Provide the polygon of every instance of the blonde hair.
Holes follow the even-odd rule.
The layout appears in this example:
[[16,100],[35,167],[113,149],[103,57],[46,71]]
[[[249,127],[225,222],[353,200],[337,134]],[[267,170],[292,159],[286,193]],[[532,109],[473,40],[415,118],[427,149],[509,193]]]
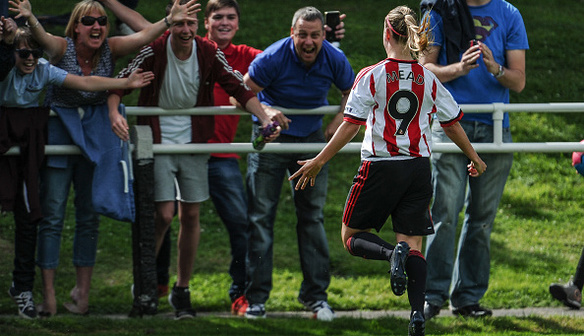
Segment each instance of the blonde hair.
[[16,48],[20,48],[20,44],[23,43],[27,46],[32,49],[41,49],[40,45],[33,37],[29,27],[19,27],[16,31],[15,37],[13,43],[13,44]]
[[[76,4],[74,8],[71,13],[69,21],[65,29],[65,35],[75,40],[78,34],[75,31],[76,25],[79,24],[82,17],[90,14],[92,10],[96,10],[103,16],[108,16],[103,6],[98,1],[92,0],[82,0]],[[110,24],[108,19],[106,27],[106,36],[109,35]]]
[[404,44],[404,49],[408,50],[411,55],[414,59],[418,59],[420,53],[426,51],[431,42],[429,35],[430,30],[429,27],[430,26],[429,15],[418,25],[415,12],[407,6],[398,6],[390,11],[385,18],[384,25],[384,34],[392,33],[399,43]]

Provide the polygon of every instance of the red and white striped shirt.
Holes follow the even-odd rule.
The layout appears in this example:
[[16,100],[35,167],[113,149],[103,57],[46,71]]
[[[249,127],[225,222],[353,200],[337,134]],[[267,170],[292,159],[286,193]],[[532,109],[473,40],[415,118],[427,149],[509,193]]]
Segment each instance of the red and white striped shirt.
[[360,125],[367,125],[361,151],[361,159],[373,161],[382,160],[396,160],[430,156],[431,148],[431,130],[432,114],[436,114],[438,120],[444,127],[460,120],[463,114],[455,100],[439,81],[434,74],[415,61],[392,59],[388,58],[378,63],[362,69],[357,76],[346,105],[343,120]]

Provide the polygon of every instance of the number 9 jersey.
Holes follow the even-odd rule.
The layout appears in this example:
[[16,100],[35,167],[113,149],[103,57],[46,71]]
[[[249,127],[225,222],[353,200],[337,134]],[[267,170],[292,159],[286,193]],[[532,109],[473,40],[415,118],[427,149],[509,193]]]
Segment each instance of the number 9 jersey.
[[377,161],[382,160],[401,160],[416,157],[429,157],[431,152],[431,123],[435,116],[442,126],[447,126],[457,122],[462,118],[463,114],[453,97],[444,87],[433,73],[414,60],[400,60],[389,58],[365,68],[360,71],[351,90],[344,112],[344,120],[359,125],[367,125],[361,151],[361,160]]

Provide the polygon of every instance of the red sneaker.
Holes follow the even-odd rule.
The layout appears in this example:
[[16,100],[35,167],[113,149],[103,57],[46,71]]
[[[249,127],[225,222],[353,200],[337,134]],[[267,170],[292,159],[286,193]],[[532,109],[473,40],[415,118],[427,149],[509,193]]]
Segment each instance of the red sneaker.
[[161,298],[167,296],[169,292],[169,286],[167,285],[163,285],[159,284],[158,286],[157,284],[157,293],[159,298]]
[[235,300],[232,304],[231,308],[231,312],[233,315],[242,316],[244,315],[249,305],[249,304],[245,296],[241,296]]

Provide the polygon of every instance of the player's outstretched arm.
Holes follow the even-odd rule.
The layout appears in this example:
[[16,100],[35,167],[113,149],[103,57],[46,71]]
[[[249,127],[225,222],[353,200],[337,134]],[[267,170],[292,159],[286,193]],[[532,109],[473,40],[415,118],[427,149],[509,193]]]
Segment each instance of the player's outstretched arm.
[[339,127],[332,138],[315,158],[296,162],[302,167],[288,178],[291,181],[299,177],[295,187],[296,190],[303,189],[310,183],[310,186],[314,186],[316,177],[326,162],[327,162],[343,148],[347,143],[353,139],[358,132],[360,127],[359,125],[344,121]]
[[448,126],[444,126],[443,129],[445,133],[463,152],[471,161],[471,162],[468,166],[469,175],[473,177],[477,177],[481,175],[485,171],[487,167],[486,165],[479,156],[470,142],[460,123],[457,122],[453,124]]

